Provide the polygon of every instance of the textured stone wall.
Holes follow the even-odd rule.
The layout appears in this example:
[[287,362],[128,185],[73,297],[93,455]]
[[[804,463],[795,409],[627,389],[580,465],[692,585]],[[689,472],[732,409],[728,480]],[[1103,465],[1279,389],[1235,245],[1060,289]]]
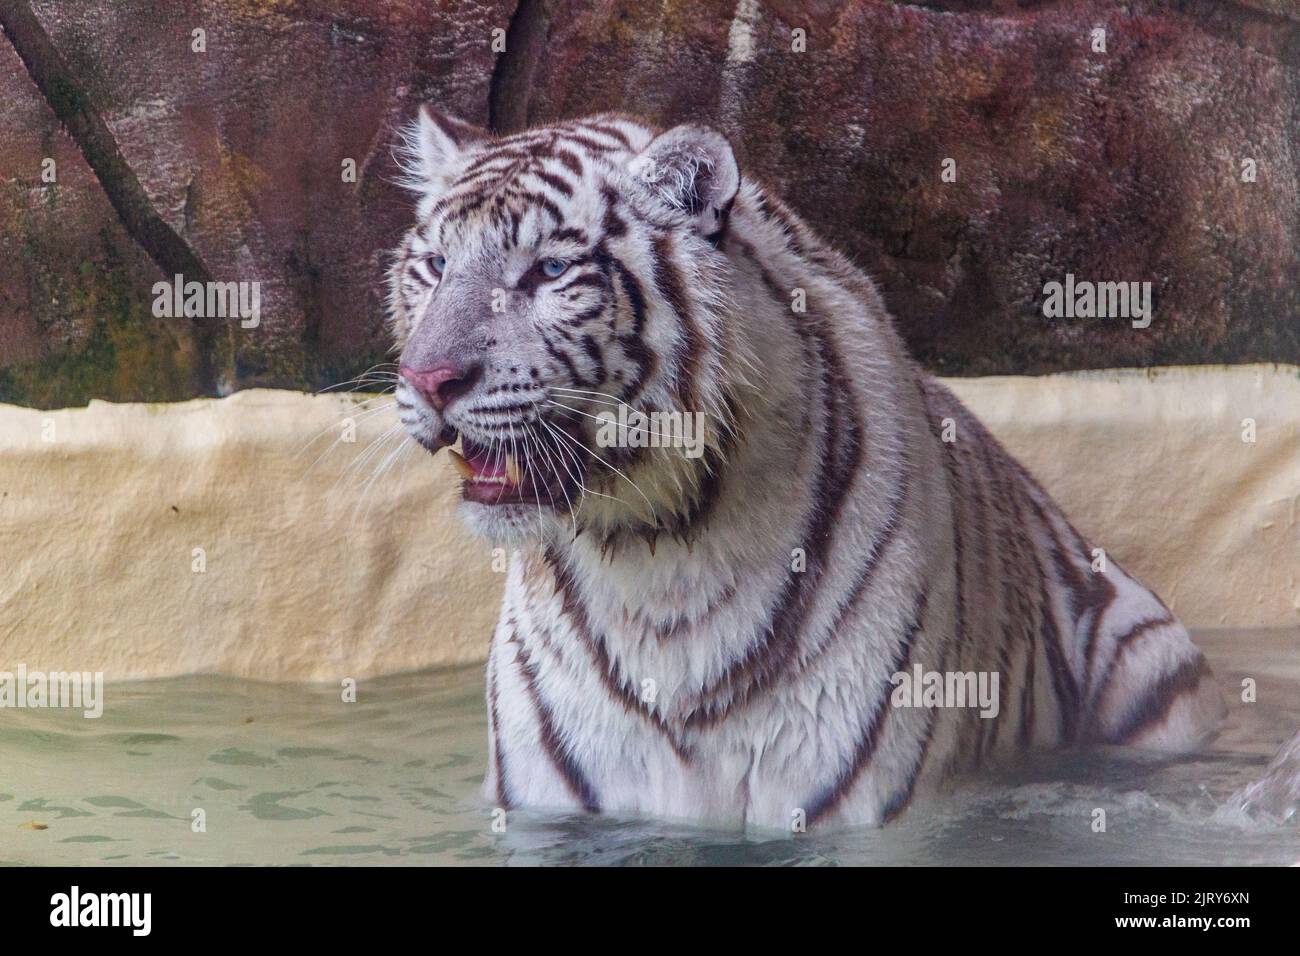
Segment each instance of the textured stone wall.
[[[596,110],[621,109],[663,123],[708,121],[732,138],[746,174],[765,180],[879,280],[903,332],[927,366],[951,375],[1215,361],[1300,360],[1300,0],[948,0],[901,2],[452,0],[2,0],[0,48],[0,400],[51,407],[100,398],[166,400],[262,385],[316,389],[348,378],[387,355],[381,308],[383,255],[410,215],[391,162],[392,128],[424,100],[502,131]],[[181,268],[189,275],[262,283],[262,324],[153,318],[151,284]],[[1151,281],[1157,314],[1144,331],[1119,320],[1045,320],[1041,311],[1044,284],[1070,274],[1093,281]],[[357,182],[343,181],[343,160],[356,161]],[[54,159],[57,182],[43,181],[43,160]],[[193,51],[192,30],[205,31],[206,52]],[[1243,160],[1254,160],[1255,182],[1242,182]],[[956,181],[942,181],[944,159],[955,161]],[[1105,53],[1094,50],[1094,29],[1105,29]]]

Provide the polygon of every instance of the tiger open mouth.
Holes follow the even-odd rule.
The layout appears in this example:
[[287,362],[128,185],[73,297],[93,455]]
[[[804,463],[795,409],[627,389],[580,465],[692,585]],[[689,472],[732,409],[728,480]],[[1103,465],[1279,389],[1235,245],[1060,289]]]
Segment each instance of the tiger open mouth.
[[452,461],[462,478],[462,496],[464,500],[489,505],[525,504],[564,508],[572,496],[570,489],[578,485],[571,473],[575,463],[565,462],[566,468],[559,467],[559,451],[502,441],[489,446],[479,444],[461,434],[459,450],[448,448]]

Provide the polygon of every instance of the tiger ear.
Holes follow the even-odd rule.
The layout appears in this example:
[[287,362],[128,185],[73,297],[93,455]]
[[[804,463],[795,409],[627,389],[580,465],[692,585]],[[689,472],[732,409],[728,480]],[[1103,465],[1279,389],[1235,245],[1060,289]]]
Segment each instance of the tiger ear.
[[422,189],[441,182],[445,171],[463,151],[488,138],[487,132],[465,121],[427,106],[422,105],[414,122],[406,131],[404,138],[404,166],[410,177],[411,185]]
[[693,217],[700,232],[711,239],[724,229],[726,213],[739,188],[740,176],[732,148],[724,136],[708,128],[688,124],[675,127],[656,137],[629,164],[629,171],[644,183],[667,204]]

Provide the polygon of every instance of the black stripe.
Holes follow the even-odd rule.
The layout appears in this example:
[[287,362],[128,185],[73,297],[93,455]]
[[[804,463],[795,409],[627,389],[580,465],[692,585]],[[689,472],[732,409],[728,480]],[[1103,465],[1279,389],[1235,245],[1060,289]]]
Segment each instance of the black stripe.
[[1152,629],[1176,624],[1176,618],[1167,613],[1159,617],[1142,620],[1114,641],[1115,649],[1095,690],[1088,700],[1089,715],[1088,720],[1089,736],[1095,739],[1100,737],[1100,716],[1103,711],[1108,689],[1116,668],[1131,642]]
[[[881,818],[882,824],[891,822],[907,808],[913,797],[916,784],[924,767],[929,751],[938,714],[938,708],[929,708],[924,733],[916,755],[908,771],[908,777],[903,787],[892,795],[882,809]],[[942,660],[937,672],[946,673],[947,663]]]
[[602,187],[601,192],[606,204],[603,214],[602,225],[602,231],[606,238],[619,238],[627,234],[626,222],[614,211],[620,203],[619,196],[613,188],[606,184]]
[[604,144],[583,133],[564,131],[560,133],[561,141],[569,145],[577,145],[598,156],[605,153],[620,152],[623,148]]
[[660,294],[667,302],[679,321],[681,328],[675,359],[678,398],[682,408],[687,411],[694,410],[696,401],[695,383],[699,364],[704,351],[704,340],[694,316],[681,274],[673,260],[674,248],[670,235],[656,235],[652,241],[653,273],[656,286]]
[[493,755],[496,774],[498,804],[507,811],[512,805],[508,786],[504,753],[504,744],[501,734],[499,718],[499,700],[497,676],[494,660],[489,657],[488,690],[489,715],[493,741]]
[[575,580],[566,564],[553,549],[548,548],[544,557],[554,576],[556,593],[560,596],[563,610],[572,623],[579,642],[590,654],[595,671],[610,698],[628,713],[636,713],[664,737],[680,760],[688,764],[693,758],[693,751],[671,731],[661,714],[648,708],[629,685],[610,656],[603,637],[595,635]]
[[905,515],[905,507],[909,498],[908,479],[905,475],[897,482],[889,507],[888,514],[865,560],[837,611],[833,623],[827,633],[828,639],[808,654],[796,677],[800,676],[828,651],[834,637],[846,633],[846,625],[868,590],[877,570],[882,564],[886,552],[897,536]]
[[583,175],[583,167],[581,161],[577,155],[567,150],[556,148],[551,154],[554,158],[560,162],[577,176],[581,178]]
[[[997,660],[1003,685],[1009,689],[1013,688],[1014,668],[1010,655],[1014,637],[1012,627],[1013,615],[1012,608],[1019,596],[1016,586],[1018,570],[1010,566],[1009,559],[1015,547],[1015,529],[1008,523],[1005,500],[1007,492],[1001,485],[996,463],[992,457],[994,449],[977,421],[963,407],[964,418],[972,427],[970,433],[975,436],[975,456],[971,466],[984,481],[977,483],[976,499],[979,510],[979,536],[984,545],[981,569],[992,590],[992,581],[1002,581],[997,608]],[[1010,723],[1012,713],[1000,709],[997,719],[980,719],[981,737],[981,754],[996,751],[999,732],[1004,723]],[[1008,541],[1010,546],[995,548],[993,543],[997,540]],[[987,481],[987,498],[982,490]],[[996,577],[993,567],[996,556]]]
[[564,227],[553,231],[549,236],[549,240],[556,242],[567,241],[573,241],[582,246],[586,246],[589,242],[587,234],[581,230],[571,227]]
[[1147,694],[1134,705],[1116,730],[1106,738],[1106,743],[1127,744],[1144,732],[1166,721],[1176,700],[1185,694],[1194,691],[1199,685],[1201,678],[1210,674],[1206,659],[1198,653],[1195,657],[1185,661],[1174,670],[1163,675],[1150,689]]
[[579,328],[603,316],[606,310],[606,305],[603,301],[573,316],[564,320],[564,324],[572,327]]
[[539,169],[529,170],[529,174],[540,180],[550,187],[558,192],[566,198],[572,197],[573,193],[572,187],[560,177]]
[[615,127],[599,123],[588,122],[581,124],[583,128],[589,130],[611,137],[620,143],[622,147],[629,150],[632,148],[632,144],[623,132]]
[[588,357],[594,365],[594,378],[598,381],[605,381],[606,371],[603,354],[599,345],[593,335],[587,334],[582,336],[581,343],[584,350]]
[[626,382],[622,388],[620,397],[625,401],[639,394],[653,373],[656,364],[655,357],[643,337],[647,311],[645,296],[639,281],[620,259],[602,248],[597,254],[614,273],[632,311],[633,325],[631,332],[618,337],[625,355],[636,366],[636,374]]
[[[1072,671],[1046,588],[1046,574],[1041,586],[1044,606],[1048,609],[1044,622],[1051,622],[1050,635],[1045,633],[1045,648],[1050,666],[1054,689],[1061,709],[1061,731],[1065,742],[1072,743],[1077,739],[1081,702],[1080,691]],[[1027,499],[1035,516],[1049,536],[1049,554],[1057,570],[1057,580],[1066,587],[1068,606],[1067,611],[1072,623],[1077,624],[1077,613],[1084,601],[1085,588],[1081,583],[1078,571],[1070,562],[1049,515],[1031,494]]]
[[891,676],[907,669],[916,635],[922,626],[927,604],[927,594],[923,591],[912,614],[912,622],[901,636],[891,668],[881,679],[878,701],[869,715],[847,764],[832,783],[822,789],[805,808],[807,825],[811,826],[826,817],[849,793],[858,779],[871,762],[886,720],[893,687]]
[[1020,504],[1020,496],[1024,492],[1018,487],[1015,474],[1007,468],[1005,452],[999,446],[994,451],[998,456],[993,466],[1001,475],[1003,489],[1010,508],[1008,529],[1012,539],[1017,566],[1011,569],[1016,608],[1014,614],[1026,647],[1025,651],[1026,659],[1021,689],[1019,722],[1017,732],[1017,747],[1025,750],[1032,742],[1035,720],[1036,642],[1032,599],[1023,586],[1030,569],[1026,567],[1032,554],[1036,554],[1034,543],[1025,533],[1024,517]]
[[536,666],[531,662],[526,649],[515,632],[509,639],[517,645],[517,660],[538,720],[539,739],[548,756],[572,793],[588,813],[600,813],[600,806],[594,789],[558,731],[552,714],[542,697],[536,681]]
[[[574,383],[580,386],[589,386],[597,383],[586,381],[579,373],[573,362],[568,355],[555,346],[543,334],[543,345],[549,355],[563,365]],[[562,335],[564,330],[557,329]]]
[[[715,725],[736,708],[745,705],[756,690],[770,685],[796,654],[804,624],[812,608],[834,546],[833,539],[839,516],[852,488],[861,463],[862,428],[852,387],[827,331],[794,316],[795,331],[816,343],[822,370],[821,387],[824,420],[820,429],[822,460],[816,477],[811,510],[799,541],[804,547],[808,565],[802,573],[790,569],[782,590],[771,610],[768,624],[740,660],[732,663],[724,674],[701,692],[699,704],[686,716],[687,726],[701,727]],[[750,256],[754,252],[742,242],[741,246]],[[718,700],[723,691],[730,691],[725,700]],[[810,305],[810,315],[817,314]]]
[[576,286],[590,286],[599,289],[605,289],[607,281],[601,274],[588,272],[575,277],[565,284],[554,288],[555,293],[562,293]]

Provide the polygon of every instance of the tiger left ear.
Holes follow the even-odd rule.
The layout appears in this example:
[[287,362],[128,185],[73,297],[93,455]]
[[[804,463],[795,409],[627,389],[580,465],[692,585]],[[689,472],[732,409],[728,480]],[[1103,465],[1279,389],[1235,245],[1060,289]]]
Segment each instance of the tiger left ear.
[[667,204],[693,217],[700,232],[712,240],[725,229],[726,215],[739,187],[740,180],[739,169],[729,142],[720,134],[708,128],[689,124],[675,127],[658,136],[628,164],[630,172],[642,181]]
[[469,123],[425,105],[421,105],[417,118],[407,134],[407,153],[410,160],[410,172],[426,186],[439,183],[446,169],[464,150],[488,137],[487,132]]

